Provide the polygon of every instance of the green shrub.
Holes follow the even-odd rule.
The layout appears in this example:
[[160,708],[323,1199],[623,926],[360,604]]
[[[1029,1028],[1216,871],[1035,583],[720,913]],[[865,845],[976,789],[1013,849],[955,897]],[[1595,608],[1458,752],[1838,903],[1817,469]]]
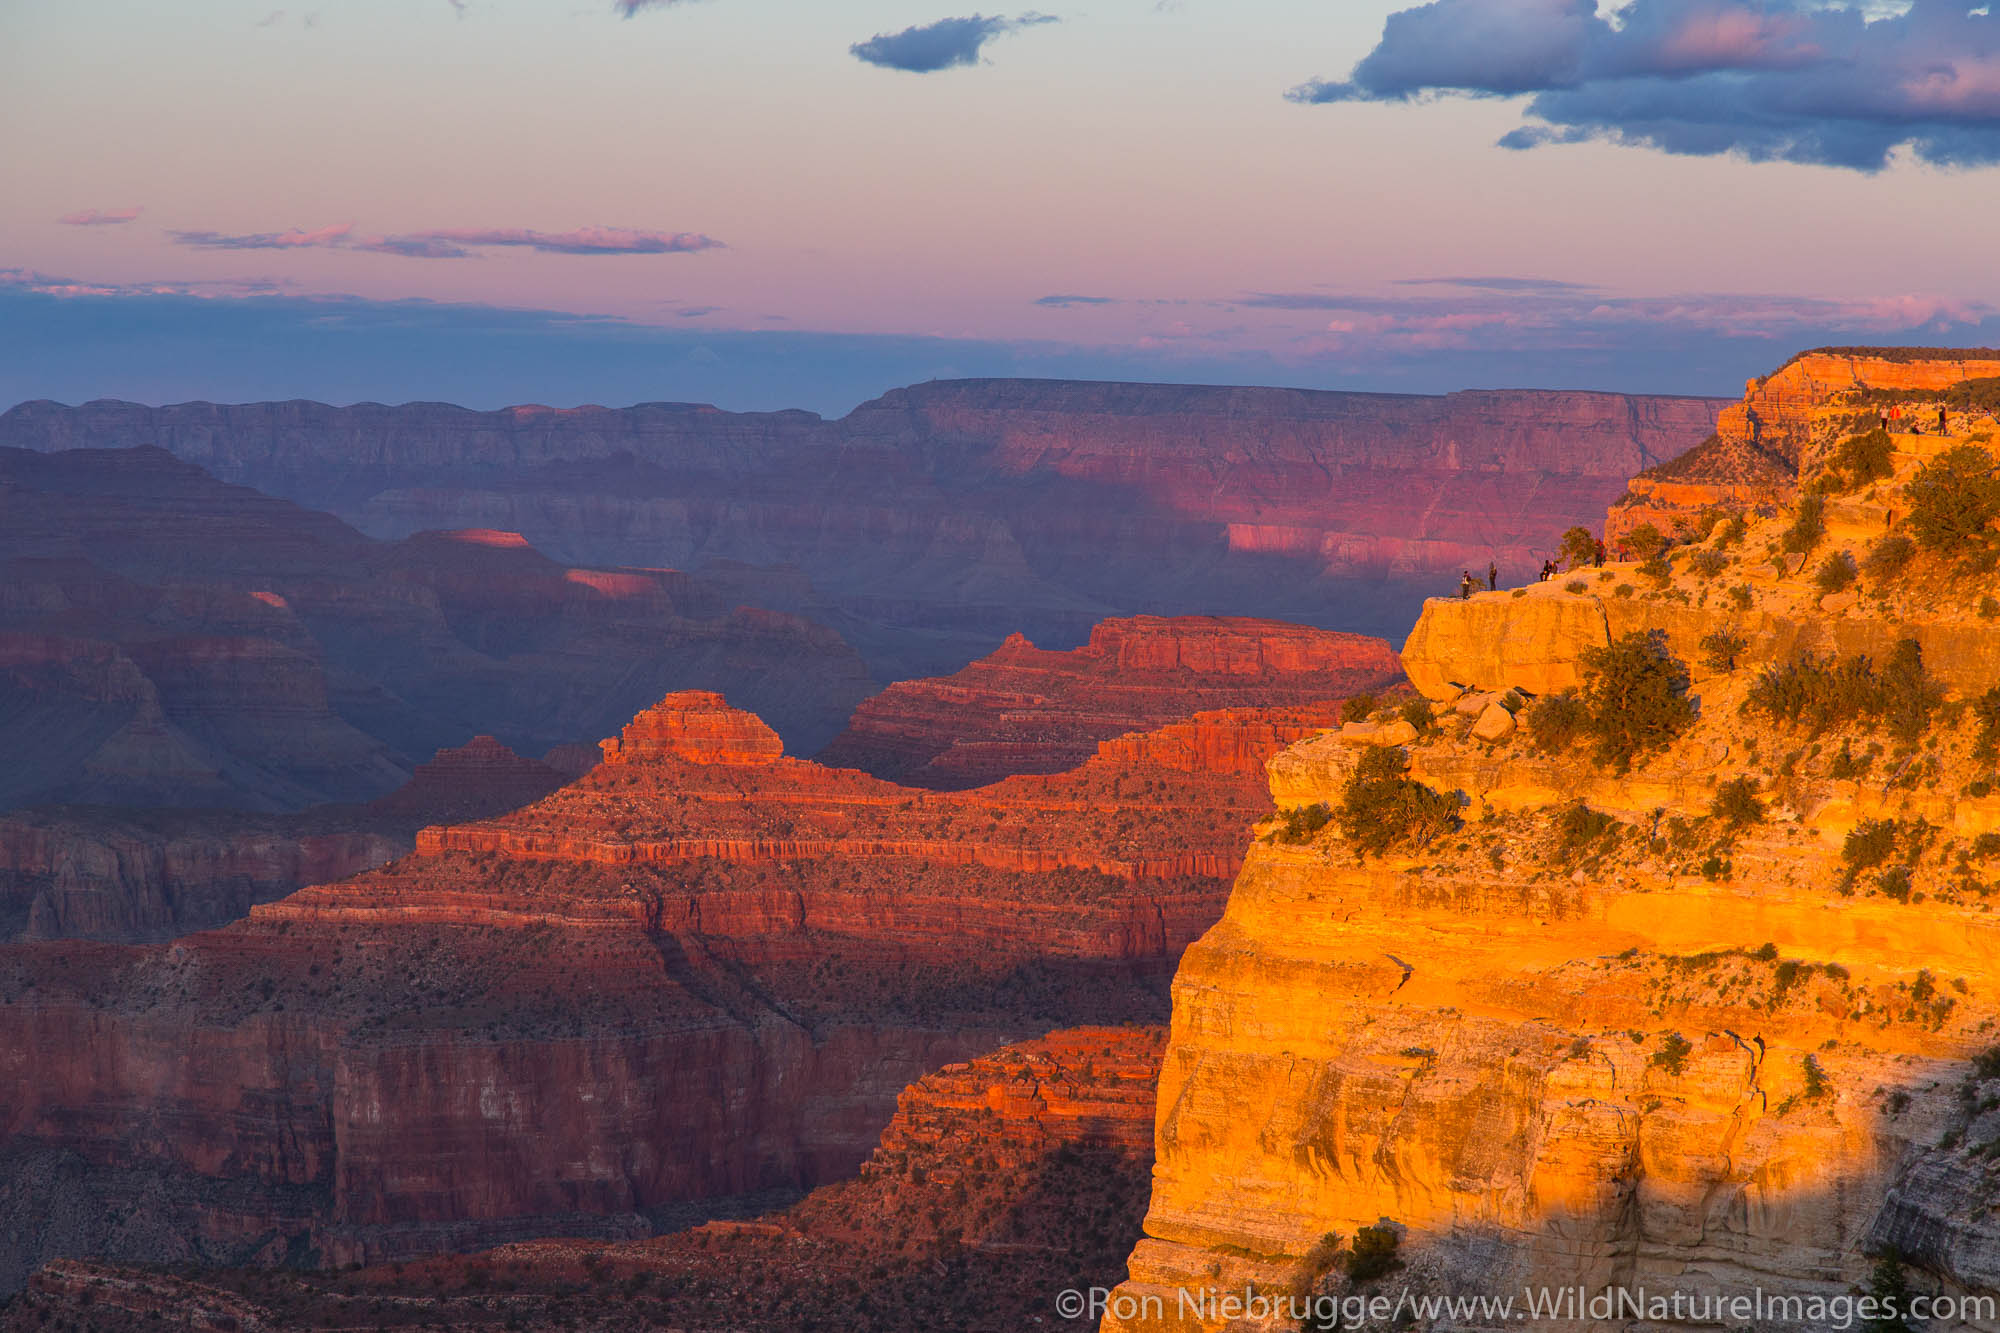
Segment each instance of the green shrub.
[[1407,776],[1408,760],[1394,747],[1371,747],[1362,757],[1344,792],[1341,806],[1335,815],[1343,832],[1361,854],[1382,854],[1399,845],[1420,845],[1457,826],[1457,795],[1437,792]]
[[2000,601],[1990,595],[1986,595],[1981,598],[1977,608],[1978,615],[1984,619],[1993,619],[2000,616]]
[[1745,515],[1740,512],[1728,514],[1717,526],[1712,529],[1710,535],[1713,542],[1720,547],[1732,546],[1742,541],[1747,532],[1747,521]]
[[1563,589],[1567,593],[1574,595],[1579,595],[1588,591],[1588,585],[1584,580],[1574,579],[1565,583]]
[[1596,760],[1623,774],[1636,759],[1665,747],[1694,721],[1695,708],[1687,693],[1690,681],[1685,665],[1669,652],[1663,632],[1632,632],[1605,647],[1584,650],[1580,657],[1585,679],[1580,698],[1588,716],[1587,729],[1596,740]]
[[1896,839],[1896,823],[1892,820],[1867,820],[1856,825],[1847,836],[1843,845],[1842,859],[1851,874],[1880,865],[1893,853]]
[[1544,753],[1557,754],[1566,751],[1586,729],[1589,713],[1572,689],[1556,694],[1539,696],[1521,714],[1536,747]]
[[1414,727],[1420,735],[1429,734],[1436,726],[1435,714],[1429,699],[1419,697],[1404,702],[1399,709],[1400,717]]
[[1988,764],[2000,762],[2000,686],[1991,687],[1970,705],[1979,724],[1971,754],[1976,761]]
[[1794,508],[1793,523],[1781,537],[1781,549],[1787,553],[1797,554],[1809,552],[1816,547],[1824,535],[1824,496],[1809,494],[1800,497]]
[[1742,776],[1718,786],[1710,807],[1710,814],[1732,830],[1761,822],[1765,816],[1765,807],[1757,797],[1758,784],[1754,778]]
[[1893,447],[1887,431],[1878,428],[1850,437],[1842,442],[1829,460],[1829,467],[1839,473],[1841,490],[1855,490],[1873,481],[1889,477],[1893,471]]
[[1374,1281],[1402,1267],[1404,1262],[1398,1257],[1399,1236],[1394,1224],[1384,1219],[1374,1226],[1362,1226],[1356,1231],[1351,1249],[1346,1256],[1346,1275],[1351,1283],[1359,1285]]
[[1593,810],[1580,799],[1564,807],[1555,822],[1558,841],[1553,859],[1566,866],[1598,842],[1614,834],[1619,826],[1617,820],[1608,814]]
[[1971,1062],[1975,1079],[1982,1082],[2000,1078],[2000,1046],[1993,1046],[1975,1055]]
[[1911,509],[1907,522],[1917,544],[1927,550],[1957,555],[1970,546],[1983,545],[1987,526],[2000,512],[2000,478],[1994,477],[1994,459],[1988,451],[1975,445],[1959,445],[1923,466],[1902,489]]
[[1804,1081],[1804,1096],[1809,1100],[1819,1100],[1829,1095],[1831,1091],[1831,1083],[1816,1056],[1808,1053],[1801,1059],[1801,1067]]
[[1827,556],[1814,573],[1814,582],[1822,593],[1831,594],[1844,591],[1853,584],[1858,576],[1856,561],[1850,552],[1844,550]]
[[1639,567],[1638,573],[1663,588],[1672,581],[1672,567],[1664,555],[1657,554],[1645,560]]
[[1806,653],[1764,671],[1748,693],[1747,706],[1814,735],[1841,724],[1855,721],[1886,722],[1893,736],[1908,744],[1923,734],[1942,699],[1942,691],[1923,669],[1920,648],[1914,640],[1901,640],[1879,676],[1866,656],[1823,660]]
[[1737,658],[1748,647],[1745,638],[1726,628],[1711,632],[1700,640],[1699,645],[1703,652],[1703,664],[1711,673],[1722,674],[1735,671]]
[[1902,571],[1907,566],[1915,551],[1914,543],[1907,537],[1900,534],[1891,534],[1878,541],[1865,558],[1863,567],[1870,577],[1879,580],[1891,578]]
[[1896,865],[1883,870],[1877,879],[1877,888],[1883,895],[1900,902],[1909,902],[1912,890],[1912,869],[1907,865]]
[[1929,729],[1933,715],[1943,702],[1943,690],[1927,673],[1923,664],[1920,645],[1913,638],[1898,641],[1882,674],[1883,712],[1891,736],[1906,745],[1913,744]]
[[1690,560],[1690,565],[1695,572],[1704,578],[1713,578],[1725,570],[1730,562],[1730,557],[1723,551],[1711,548],[1704,548],[1694,552]]
[[1289,809],[1282,814],[1283,823],[1274,836],[1277,841],[1294,845],[1308,843],[1332,820],[1332,811],[1325,802],[1318,802],[1311,805]]
[[1344,700],[1341,706],[1341,718],[1344,723],[1352,723],[1364,721],[1375,711],[1378,702],[1375,695],[1366,693],[1350,697]]
[[1663,552],[1667,544],[1665,536],[1652,524],[1639,524],[1628,533],[1625,540],[1626,548],[1642,560],[1649,561]]
[[1747,611],[1753,606],[1754,599],[1751,589],[1746,585],[1738,585],[1730,589],[1729,597],[1733,608],[1740,611]]
[[1692,1051],[1692,1044],[1679,1033],[1674,1031],[1664,1038],[1661,1049],[1649,1058],[1648,1065],[1665,1069],[1670,1075],[1678,1077],[1684,1073],[1688,1058]]

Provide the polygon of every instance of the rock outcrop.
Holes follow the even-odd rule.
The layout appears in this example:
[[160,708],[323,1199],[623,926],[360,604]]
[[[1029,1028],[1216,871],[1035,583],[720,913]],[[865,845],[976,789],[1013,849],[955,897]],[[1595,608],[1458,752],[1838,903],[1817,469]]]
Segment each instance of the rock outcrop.
[[1718,417],[1715,436],[1693,450],[1640,472],[1609,510],[1605,539],[1615,545],[1643,523],[1670,535],[1708,510],[1781,505],[1791,498],[1801,463],[1816,463],[1826,445],[1892,402],[1914,404],[1938,397],[1966,381],[2000,377],[2000,353],[1923,349],[1830,348],[1801,353],[1774,373],[1748,381],[1743,401],[1726,407]]
[[[1763,1294],[1769,1327],[1825,1328],[1857,1293],[1996,1297],[1988,1163],[1999,1150],[2000,990],[1989,883],[2000,835],[1993,757],[1991,612],[2000,578],[1957,549],[1908,548],[1863,570],[1855,596],[1832,596],[1805,568],[1848,544],[1906,535],[1914,471],[1953,442],[1978,447],[1991,423],[1964,420],[1956,441],[1892,432],[1882,477],[1842,481],[1806,447],[1802,488],[1824,497],[1823,531],[1808,542],[1783,515],[1674,547],[1649,571],[1616,564],[1552,584],[1427,605],[1404,662],[1438,719],[1387,768],[1361,766],[1371,747],[1334,733],[1301,741],[1269,762],[1271,793],[1284,813],[1251,848],[1222,920],[1183,955],[1159,1097],[1153,1201],[1106,1331],[1240,1329],[1211,1298],[1255,1290],[1284,1298],[1271,1330],[1352,1295],[1514,1296],[1529,1290],[1679,1294],[1696,1325],[1734,1325],[1721,1302]],[[1538,712],[1539,699],[1581,683],[1578,702]],[[1439,1310],[1423,1328],[1488,1322]],[[1655,1327],[1620,1309],[1594,1326]]]
[[1139,618],[1102,621],[1084,646],[1070,651],[1043,651],[1018,634],[988,656],[945,678],[897,683],[858,707],[847,729],[816,757],[825,764],[858,768],[894,782],[936,789],[959,789],[987,784],[1017,773],[1051,773],[1074,767],[1094,754],[1099,742],[1126,732],[1149,731],[1199,710],[1319,704],[1392,686],[1402,675],[1394,653],[1380,640],[1278,622],[1226,617]]
[[949,673],[1018,631],[1045,645],[1071,646],[1105,615],[1202,611],[1274,617],[1331,627],[1401,633],[1420,595],[1493,558],[1510,572],[1533,567],[1564,527],[1594,521],[1636,471],[1684,452],[1712,432],[1721,401],[1569,392],[1466,392],[1443,397],[1026,380],[941,381],[893,391],[834,422],[799,412],[734,414],[692,405],[474,412],[438,404],[330,406],[300,402],[241,405],[23,404],[0,416],[0,444],[40,450],[156,446],[227,479],[324,509],[383,539],[436,529],[507,530],[571,566],[712,569],[721,562],[795,565],[812,585],[789,593],[770,582],[744,601],[831,623],[862,650],[877,680]]

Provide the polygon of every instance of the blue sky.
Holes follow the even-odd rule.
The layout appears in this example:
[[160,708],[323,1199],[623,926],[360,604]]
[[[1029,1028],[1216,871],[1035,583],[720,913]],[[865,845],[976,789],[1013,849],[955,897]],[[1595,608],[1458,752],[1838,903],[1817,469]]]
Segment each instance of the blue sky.
[[23,131],[0,137],[0,397],[447,399],[474,404],[682,399],[840,411],[892,384],[943,374],[1046,374],[1433,390],[1499,384],[1731,392],[1799,346],[1835,341],[2000,343],[2000,267],[1982,261],[2000,186],[2000,24],[1967,3],[1849,6],[1748,0],[1438,0],[1435,4],[1096,0],[1087,8],[976,10],[932,3],[690,0],[623,11],[617,0],[357,0],[338,5],[108,3],[0,8],[0,120]]

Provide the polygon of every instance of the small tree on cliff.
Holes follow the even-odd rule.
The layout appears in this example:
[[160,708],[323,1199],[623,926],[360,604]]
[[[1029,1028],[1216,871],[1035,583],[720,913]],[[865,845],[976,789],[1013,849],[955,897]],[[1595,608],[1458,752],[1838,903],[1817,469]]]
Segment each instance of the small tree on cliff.
[[1639,758],[1665,747],[1694,721],[1695,708],[1687,693],[1691,681],[1687,667],[1668,650],[1663,632],[1631,632],[1605,648],[1587,649],[1581,654],[1585,677],[1580,697],[1588,714],[1588,732],[1596,738],[1596,760],[1623,774]]
[[1557,555],[1558,560],[1564,562],[1571,571],[1593,563],[1595,559],[1596,539],[1586,527],[1573,526],[1564,533]]
[[1393,747],[1372,747],[1363,755],[1347,785],[1336,817],[1344,834],[1360,853],[1379,855],[1401,845],[1420,845],[1456,826],[1457,796],[1441,793],[1407,776],[1408,762],[1400,750]]

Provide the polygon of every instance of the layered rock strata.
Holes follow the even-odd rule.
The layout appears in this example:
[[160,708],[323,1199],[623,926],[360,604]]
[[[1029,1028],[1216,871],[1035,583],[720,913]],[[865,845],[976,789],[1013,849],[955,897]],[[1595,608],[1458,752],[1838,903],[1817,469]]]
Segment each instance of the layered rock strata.
[[1967,381],[2000,377],[2000,354],[1927,349],[1820,349],[1796,356],[1774,373],[1748,381],[1743,400],[1725,408],[1717,419],[1716,434],[1697,448],[1640,472],[1607,513],[1606,539],[1616,545],[1642,524],[1670,534],[1709,509],[1779,505],[1790,499],[1801,462],[1816,462],[1828,443],[1893,406],[1911,426],[1925,421],[1934,402]]
[[722,562],[795,565],[815,587],[802,601],[769,587],[742,600],[832,623],[866,652],[873,675],[886,681],[953,671],[1017,630],[1046,645],[1074,645],[1104,615],[1201,611],[1276,617],[1332,627],[1401,632],[1421,594],[1492,558],[1511,571],[1534,567],[1564,527],[1594,520],[1636,471],[1683,452],[1713,431],[1719,400],[1562,392],[1468,392],[1441,397],[1027,380],[965,380],[898,388],[835,422],[799,412],[733,414],[691,404],[472,412],[443,405],[189,404],[154,409],[126,403],[23,404],[0,416],[0,443],[39,450],[154,445],[231,480],[337,513],[366,532],[392,539],[435,528],[510,530],[569,565],[710,568]]
[[817,758],[828,765],[858,768],[891,781],[936,789],[963,789],[1017,774],[1062,771],[1089,759],[1101,741],[1129,732],[1149,731],[1199,710],[1315,704],[1386,688],[1401,680],[1401,668],[1389,646],[1380,640],[1278,622],[1222,617],[1138,618],[1101,622],[1083,647],[1061,652],[1041,650],[1017,634],[992,654],[948,677],[897,683],[859,706],[847,728]]
[[[1996,1145],[2000,1006],[1991,905],[2000,822],[1985,692],[1996,678],[1989,615],[2000,581],[1954,551],[1912,550],[1834,594],[1785,552],[1789,514],[1675,548],[1652,570],[1617,564],[1573,580],[1428,605],[1404,652],[1410,680],[1434,702],[1436,729],[1399,747],[1409,780],[1447,799],[1450,828],[1361,850],[1413,797],[1343,820],[1371,791],[1354,737],[1305,739],[1270,761],[1271,791],[1283,813],[1251,848],[1222,920],[1183,955],[1158,1106],[1153,1201],[1109,1330],[1295,1328],[1291,1315],[1242,1326],[1180,1294],[1512,1296],[1531,1289],[1671,1293],[1706,1304],[1759,1293],[1788,1302],[1763,1327],[1828,1327],[1842,1299],[1885,1291],[1885,1265],[1915,1294],[1994,1296],[1996,1269],[1985,1204]],[[1598,746],[1623,715],[1601,702],[1611,668],[1589,650],[1648,641],[1686,666],[1693,713],[1622,762]],[[1907,480],[1953,441],[1894,434],[1887,478],[1830,489],[1812,561],[1907,531]],[[1394,1235],[1393,1259],[1370,1270],[1354,1261],[1364,1227]],[[1839,654],[1846,695],[1811,694]],[[1538,704],[1582,686],[1568,712]],[[1611,1327],[1653,1327],[1619,1313]]]
[[1302,709],[1204,715],[1158,740],[1119,738],[1081,768],[960,793],[928,793],[782,756],[768,727],[696,691],[644,710],[585,778],[511,815],[424,830],[413,857],[254,908],[246,922],[149,950],[59,945],[0,949],[0,1153],[10,1154],[15,1247],[0,1254],[0,1281],[16,1286],[34,1262],[66,1253],[223,1263],[375,1261],[553,1233],[630,1237],[691,1202],[810,1187],[847,1176],[867,1154],[906,1084],[930,1070],[1056,1026],[1152,1019],[1178,951],[1213,920],[1264,797],[1246,754],[1264,755],[1308,730]]
[[794,1208],[748,1220],[719,1220],[661,1239],[621,1245],[556,1240],[517,1244],[467,1259],[438,1259],[347,1274],[177,1273],[74,1261],[50,1264],[0,1317],[0,1329],[26,1329],[79,1319],[110,1333],[162,1316],[240,1330],[377,1321],[392,1326],[562,1328],[580,1316],[605,1329],[845,1328],[870,1333],[1027,1327],[1052,1319],[1056,1291],[1115,1281],[1143,1208],[1163,1028],[1072,1028],[949,1066],[905,1088],[883,1137],[857,1178],[819,1189]]

